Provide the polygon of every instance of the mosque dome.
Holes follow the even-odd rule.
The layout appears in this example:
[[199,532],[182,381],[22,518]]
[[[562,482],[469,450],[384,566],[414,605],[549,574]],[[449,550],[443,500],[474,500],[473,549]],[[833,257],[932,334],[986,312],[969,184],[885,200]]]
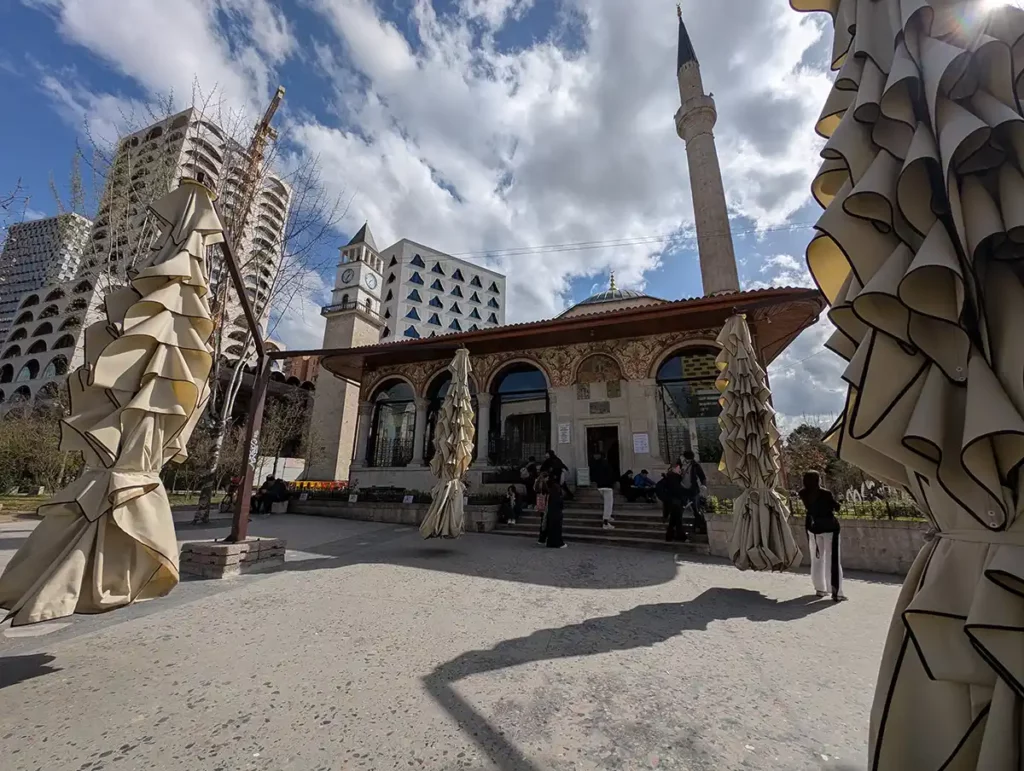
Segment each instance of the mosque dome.
[[616,284],[614,273],[610,275],[609,289],[595,294],[571,307],[560,316],[568,317],[606,311],[623,309],[663,303],[663,300],[633,290],[619,289]]

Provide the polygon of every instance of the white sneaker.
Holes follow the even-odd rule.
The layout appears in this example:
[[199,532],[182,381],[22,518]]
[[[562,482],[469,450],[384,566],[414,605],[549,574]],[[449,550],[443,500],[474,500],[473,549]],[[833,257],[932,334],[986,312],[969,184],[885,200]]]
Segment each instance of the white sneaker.
[[609,521],[605,521],[603,524],[603,529],[607,530],[611,530],[615,529],[614,525]]
[[[560,547],[557,548],[563,549],[567,548],[568,544],[563,543]],[[844,597],[843,599],[845,599]]]

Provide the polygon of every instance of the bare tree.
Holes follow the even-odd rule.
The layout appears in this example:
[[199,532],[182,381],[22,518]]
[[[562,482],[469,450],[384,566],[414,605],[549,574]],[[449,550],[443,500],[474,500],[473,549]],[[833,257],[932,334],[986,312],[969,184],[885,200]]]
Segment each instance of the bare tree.
[[296,455],[303,455],[301,444],[304,438],[304,428],[308,418],[310,399],[308,393],[299,388],[267,403],[259,440],[259,454],[265,457],[274,457],[273,473],[276,477],[278,470],[278,462],[287,449],[293,449]]

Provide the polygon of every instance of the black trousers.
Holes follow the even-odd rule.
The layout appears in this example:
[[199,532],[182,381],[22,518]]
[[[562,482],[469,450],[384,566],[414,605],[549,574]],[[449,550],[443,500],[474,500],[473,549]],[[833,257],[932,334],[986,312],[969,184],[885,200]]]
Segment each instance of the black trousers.
[[666,504],[665,509],[667,513],[668,525],[666,531],[666,541],[686,541],[686,535],[683,527],[682,516],[682,506],[678,503]]

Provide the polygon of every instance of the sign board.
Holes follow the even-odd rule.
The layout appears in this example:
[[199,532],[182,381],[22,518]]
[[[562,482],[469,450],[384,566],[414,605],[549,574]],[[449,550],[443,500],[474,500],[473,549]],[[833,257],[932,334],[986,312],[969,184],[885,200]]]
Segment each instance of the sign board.
[[648,433],[633,433],[633,448],[634,454],[650,454],[649,437]]
[[353,503],[357,502],[358,500],[358,494],[354,493],[348,495],[348,502]]
[[301,492],[299,496],[299,501],[304,501],[308,500],[308,492]]
[[558,444],[569,444],[571,441],[571,423],[558,423]]
[[577,485],[586,487],[591,485],[590,472],[590,468],[579,468],[576,473]]
[[414,499],[414,495],[405,495],[403,498],[403,504],[412,504]]

